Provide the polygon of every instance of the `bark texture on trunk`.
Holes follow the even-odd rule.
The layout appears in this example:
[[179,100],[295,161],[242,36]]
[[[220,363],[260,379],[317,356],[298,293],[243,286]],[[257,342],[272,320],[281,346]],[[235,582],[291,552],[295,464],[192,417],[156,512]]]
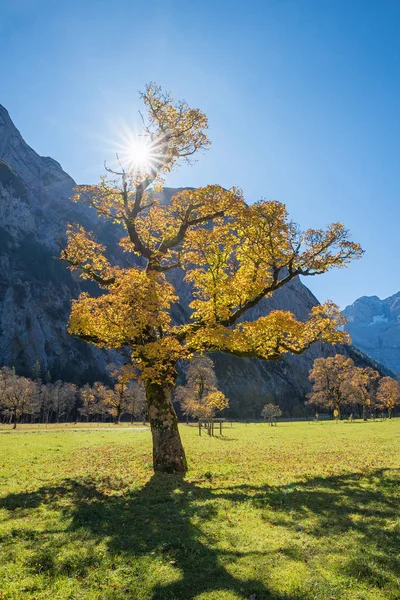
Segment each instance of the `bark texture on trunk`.
[[187,463],[178,428],[178,420],[172,402],[171,388],[151,382],[146,382],[146,398],[148,409],[149,420],[151,427],[153,443],[153,466],[155,472],[174,473],[184,473],[187,469]]

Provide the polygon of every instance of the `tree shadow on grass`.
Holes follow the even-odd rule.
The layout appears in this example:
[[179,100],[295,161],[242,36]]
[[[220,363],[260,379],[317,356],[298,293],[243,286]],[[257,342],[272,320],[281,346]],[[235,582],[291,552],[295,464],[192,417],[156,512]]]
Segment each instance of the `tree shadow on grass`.
[[[62,511],[66,519],[70,521],[67,531],[78,544],[79,533],[85,531],[98,541],[106,539],[109,555],[119,556],[124,555],[133,558],[149,555],[162,557],[163,562],[179,569],[181,577],[178,581],[165,585],[160,581],[152,590],[151,600],[180,599],[190,600],[203,593],[221,590],[235,592],[236,597],[245,599],[300,600],[296,595],[289,595],[272,592],[259,580],[241,579],[231,574],[221,563],[221,558],[233,562],[246,553],[227,552],[216,549],[198,525],[193,524],[192,520],[208,521],[216,516],[216,509],[212,504],[214,497],[212,490],[185,481],[182,477],[167,475],[154,475],[142,489],[119,496],[109,495],[106,477],[99,482],[89,477],[79,479],[66,479],[58,486],[41,488],[35,492],[11,494],[0,501],[0,508],[6,509],[17,518],[24,516],[30,510],[46,504]],[[35,572],[46,572],[50,577],[59,574],[82,577],[95,562],[89,554],[76,567],[76,572],[72,572],[69,563],[60,569],[57,565],[57,554],[60,550],[59,542],[55,542],[27,565]],[[36,547],[40,542],[40,536],[28,535]],[[26,530],[22,529],[14,535],[22,534],[27,538]],[[218,492],[215,498],[222,497]]]
[[[286,595],[267,588],[265,572],[259,579],[244,579],[234,575],[234,563],[244,557],[270,556],[279,552],[291,560],[304,563],[304,553],[294,544],[278,551],[222,550],[203,525],[218,518],[218,499],[253,506],[268,523],[295,533],[301,532],[317,541],[326,535],[356,533],[360,542],[360,552],[350,556],[343,568],[343,575],[356,578],[363,577],[370,585],[381,588],[396,585],[395,574],[400,572],[400,541],[395,529],[384,527],[382,522],[398,518],[398,479],[395,472],[381,470],[365,475],[357,473],[325,478],[320,477],[282,487],[243,485],[216,488],[190,482],[179,476],[154,475],[142,489],[117,496],[110,494],[113,484],[105,478],[87,477],[80,479],[66,479],[58,486],[41,488],[35,492],[11,494],[0,501],[0,507],[8,510],[11,518],[46,503],[61,511],[69,522],[67,531],[76,541],[83,530],[91,541],[106,541],[109,556],[130,556],[130,561],[147,556],[160,557],[163,562],[179,570],[180,578],[172,583],[157,583],[152,591],[152,600],[179,599],[191,600],[204,593],[233,592],[239,598],[282,600],[300,600],[315,598],[312,591]],[[68,566],[71,575],[84,575],[85,567],[95,565],[95,558],[88,553],[84,567]],[[53,556],[47,547],[47,573],[55,568],[57,547]],[[314,517],[310,526],[310,513]],[[32,543],[38,543],[33,535]]]
[[[348,556],[342,567],[343,575],[368,582],[372,586],[396,590],[400,598],[400,469],[380,469],[366,474],[352,473],[329,477],[318,477],[299,483],[293,483],[289,485],[255,491],[246,485],[237,486],[229,490],[232,501],[240,501],[244,495],[250,495],[252,504],[257,507],[268,523],[303,533],[317,541],[329,536],[346,538],[352,535],[358,542],[358,547],[354,553]],[[288,548],[282,551],[290,558],[302,556],[296,549]],[[337,547],[337,554],[342,554],[343,547],[340,543]]]

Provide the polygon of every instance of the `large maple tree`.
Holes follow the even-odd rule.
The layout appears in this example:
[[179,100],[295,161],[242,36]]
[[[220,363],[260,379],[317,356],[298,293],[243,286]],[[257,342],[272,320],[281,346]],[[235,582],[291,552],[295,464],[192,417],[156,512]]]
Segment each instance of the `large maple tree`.
[[[78,269],[83,277],[97,282],[103,292],[98,296],[82,293],[73,303],[69,326],[70,333],[100,347],[129,350],[133,367],[139,371],[146,390],[146,398],[153,439],[153,462],[155,471],[184,472],[187,466],[171,396],[176,377],[176,362],[194,352],[221,351],[238,356],[275,360],[288,352],[300,354],[316,341],[343,342],[348,339],[343,327],[344,320],[337,306],[330,302],[314,307],[306,322],[298,321],[291,312],[278,310],[252,321],[245,321],[246,312],[299,275],[310,276],[324,273],[333,267],[342,267],[363,254],[360,246],[352,241],[342,223],[335,223],[324,229],[302,231],[289,219],[285,206],[277,201],[261,201],[247,206],[239,189],[227,190],[218,185],[179,191],[167,205],[160,202],[155,192],[160,189],[163,177],[182,162],[191,162],[196,153],[209,147],[207,118],[200,110],[191,108],[184,102],[176,102],[156,84],[148,84],[141,96],[145,109],[142,132],[135,142],[130,161],[123,161],[96,185],[79,187],[74,200],[88,202],[102,216],[125,229],[120,244],[128,256],[139,255],[142,260],[133,259],[127,268],[109,262],[106,248],[81,226],[70,225],[67,232],[68,243],[61,254],[71,269]],[[178,325],[171,319],[171,308],[179,299],[173,285],[168,279],[168,271],[177,268],[184,269],[186,279],[192,287],[191,316],[187,323]]]

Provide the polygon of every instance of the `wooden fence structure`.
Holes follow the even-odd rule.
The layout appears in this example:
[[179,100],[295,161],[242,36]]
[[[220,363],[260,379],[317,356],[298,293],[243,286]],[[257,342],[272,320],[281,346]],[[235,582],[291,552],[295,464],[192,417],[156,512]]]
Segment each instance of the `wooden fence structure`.
[[219,432],[221,436],[223,436],[222,429],[222,425],[225,421],[225,419],[221,418],[213,418],[209,419],[199,419],[198,422],[199,434],[201,437],[202,428],[206,429],[209,436],[214,436],[214,430],[215,424],[219,424]]

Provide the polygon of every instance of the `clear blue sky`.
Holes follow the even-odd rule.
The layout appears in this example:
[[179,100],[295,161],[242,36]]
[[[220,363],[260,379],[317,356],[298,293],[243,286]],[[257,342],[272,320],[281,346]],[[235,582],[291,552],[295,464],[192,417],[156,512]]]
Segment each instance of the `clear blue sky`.
[[330,298],[343,307],[363,294],[386,297],[400,290],[399,264],[400,122],[400,2],[396,0],[249,0],[245,1],[223,0],[137,2],[133,0],[93,1],[0,0],[0,50],[1,62],[0,99],[28,143],[40,154],[54,157],[78,183],[95,182],[102,172],[103,159],[112,158],[112,140],[117,138],[122,123],[137,124],[138,90],[151,79],[208,113],[212,146],[194,167],[179,170],[166,181],[170,186],[196,186],[211,183],[241,186],[249,203],[262,197],[286,202],[292,217],[304,227],[320,226],[332,221],[343,221],[366,250],[366,257],[344,270],[305,280],[320,301]]

